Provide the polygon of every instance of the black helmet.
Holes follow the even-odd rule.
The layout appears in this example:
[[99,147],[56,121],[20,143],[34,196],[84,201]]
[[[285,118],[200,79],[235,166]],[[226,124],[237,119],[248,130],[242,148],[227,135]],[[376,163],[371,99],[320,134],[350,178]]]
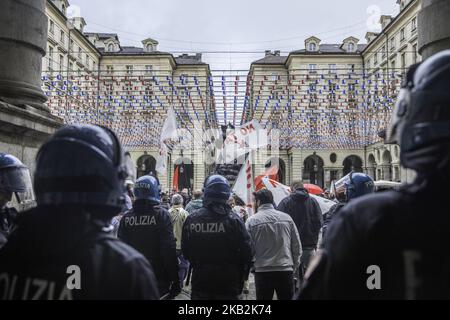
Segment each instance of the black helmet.
[[35,175],[35,191],[38,205],[59,205],[63,204],[87,206],[99,206],[113,209],[107,213],[113,215],[122,207],[124,201],[124,183],[127,173],[123,160],[123,154],[120,143],[115,134],[109,129],[93,125],[68,125],[57,131],[40,149],[37,156],[37,163]]
[[15,193],[16,199],[18,204],[25,204],[33,201],[33,196],[31,179],[30,174],[28,169],[19,159],[12,155],[4,153],[0,153],[0,192],[11,195]]
[[386,143],[398,143],[401,147],[401,155],[400,159],[403,166],[417,170],[422,170],[433,167],[433,162],[437,160],[432,158],[431,153],[439,148],[435,146],[450,143],[450,49],[434,55],[420,64],[411,66],[402,85],[387,134]]
[[150,175],[145,175],[147,176],[143,176],[136,180],[134,187],[134,193],[137,200],[147,200],[159,204],[160,202],[160,188],[159,181],[155,177]]
[[215,202],[219,203],[226,204],[230,197],[231,193],[231,188],[229,183],[226,178],[220,175],[211,175],[205,180],[203,192],[204,192],[203,198],[205,202]]

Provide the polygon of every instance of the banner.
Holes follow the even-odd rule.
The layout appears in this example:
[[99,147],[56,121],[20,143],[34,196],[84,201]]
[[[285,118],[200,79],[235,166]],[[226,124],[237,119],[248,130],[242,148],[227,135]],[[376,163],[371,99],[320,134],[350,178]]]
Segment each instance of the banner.
[[249,152],[268,145],[268,135],[266,130],[262,128],[257,120],[253,120],[243,125],[235,128],[235,130],[226,137],[222,150],[218,154],[217,159],[217,163],[230,163]]
[[249,155],[241,169],[239,173],[236,181],[233,188],[233,193],[237,195],[240,199],[244,201],[249,216],[254,213],[253,202],[253,193],[254,189],[253,182],[253,178],[251,162],[251,156]]
[[[265,187],[272,192],[274,199],[275,205],[278,206],[281,201],[290,194],[290,189],[289,187],[278,182],[270,179],[267,176],[262,179],[262,181]],[[332,206],[336,204],[334,201],[326,199],[316,195],[310,194],[311,197],[315,199],[318,203],[323,214],[328,212]]]

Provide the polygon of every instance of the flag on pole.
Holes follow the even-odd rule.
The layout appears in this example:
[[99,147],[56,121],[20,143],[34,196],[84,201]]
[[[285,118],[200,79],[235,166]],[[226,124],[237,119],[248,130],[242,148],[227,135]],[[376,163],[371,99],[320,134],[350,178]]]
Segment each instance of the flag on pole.
[[164,123],[161,133],[160,140],[160,144],[159,155],[157,159],[156,170],[160,175],[165,175],[167,171],[167,159],[168,149],[167,145],[170,140],[174,140],[178,138],[175,113],[172,107],[170,107],[167,113],[167,117]]
[[175,189],[178,193],[179,189],[179,166],[176,166],[174,173],[173,180],[173,189]]
[[251,156],[249,155],[246,160],[239,173],[236,181],[233,188],[233,193],[235,194],[245,203],[249,216],[254,213],[253,202],[253,197],[254,185],[251,162]]

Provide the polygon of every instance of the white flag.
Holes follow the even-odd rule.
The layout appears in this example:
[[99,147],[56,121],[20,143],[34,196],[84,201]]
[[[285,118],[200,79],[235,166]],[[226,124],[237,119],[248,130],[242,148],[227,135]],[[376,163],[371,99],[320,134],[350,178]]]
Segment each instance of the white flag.
[[177,129],[175,113],[172,107],[169,107],[169,109],[167,113],[167,117],[165,121],[162,129],[160,138],[160,142],[165,143],[169,140],[173,140],[177,139],[178,135],[177,134]]
[[167,144],[170,140],[174,140],[178,138],[176,120],[175,113],[172,107],[170,107],[167,113],[167,117],[165,121],[161,132],[160,141],[159,154],[157,160],[156,167],[156,171],[161,175],[165,175],[167,172],[167,159],[168,149]]
[[156,167],[155,168],[158,174],[163,175],[165,175],[167,172],[167,156],[168,150],[167,146],[163,143],[160,144],[159,152],[156,163]]
[[233,192],[242,200],[243,200],[246,206],[249,216],[254,213],[253,202],[253,196],[254,186],[252,170],[250,155],[249,155],[246,160],[244,164],[243,164],[239,173],[236,181],[233,188]]
[[[266,188],[272,192],[274,199],[275,204],[278,206],[281,201],[290,194],[290,189],[289,187],[269,178],[266,175],[262,180]],[[328,212],[332,206],[336,204],[334,201],[326,199],[316,195],[310,194],[311,197],[315,199],[318,203],[323,214]]]
[[274,200],[276,206],[278,206],[281,201],[290,194],[290,189],[289,187],[278,182],[274,180],[270,179],[266,176],[262,179],[262,181],[264,185],[268,190],[272,192]]

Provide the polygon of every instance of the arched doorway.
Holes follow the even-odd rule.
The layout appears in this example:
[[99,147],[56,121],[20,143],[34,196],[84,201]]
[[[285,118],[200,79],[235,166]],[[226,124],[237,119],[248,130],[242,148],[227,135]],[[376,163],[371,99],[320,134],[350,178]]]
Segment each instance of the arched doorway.
[[376,166],[377,166],[376,162],[375,157],[373,154],[369,154],[368,159],[368,166],[367,168],[368,172],[367,172],[369,176],[370,176],[375,180],[377,180],[376,173]]
[[193,162],[188,158],[180,158],[175,161],[174,168],[173,187],[179,191],[185,188],[192,190],[194,177],[194,169]]
[[388,181],[392,181],[392,156],[390,152],[391,151],[385,150],[382,156],[382,165],[383,179]]
[[361,172],[363,171],[362,166],[363,162],[361,158],[355,155],[350,155],[345,158],[343,162],[343,174],[344,176],[351,172],[351,171],[356,172]]
[[323,188],[324,186],[324,162],[322,158],[314,154],[314,155],[309,156],[304,160],[303,177],[303,182],[315,184]]
[[283,184],[286,184],[286,169],[285,162],[280,158],[272,158],[268,160],[265,165],[265,168],[268,169],[274,166],[277,166],[278,169],[277,174],[277,178],[276,180]]
[[152,175],[156,177],[157,177],[156,166],[156,160],[153,156],[149,155],[143,155],[137,159],[137,178],[138,178],[145,175]]

